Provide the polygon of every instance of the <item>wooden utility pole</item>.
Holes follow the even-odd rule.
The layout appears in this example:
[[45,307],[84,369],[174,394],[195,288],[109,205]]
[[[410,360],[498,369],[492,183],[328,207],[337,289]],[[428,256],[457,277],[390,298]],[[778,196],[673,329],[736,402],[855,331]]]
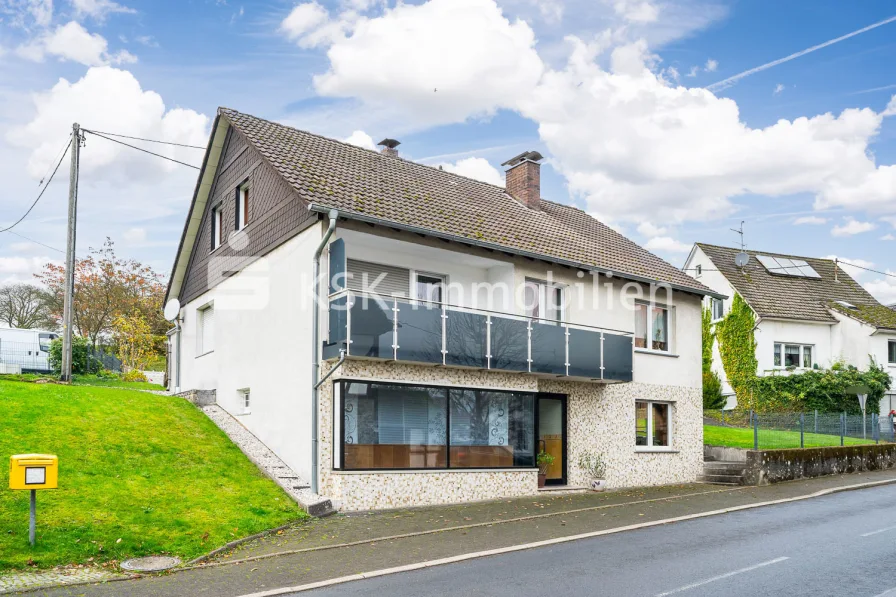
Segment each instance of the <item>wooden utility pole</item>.
[[65,274],[64,306],[63,321],[63,349],[60,381],[70,382],[72,377],[72,346],[73,310],[76,252],[76,228],[78,184],[79,172],[80,128],[79,123],[74,123],[72,134],[69,198]]

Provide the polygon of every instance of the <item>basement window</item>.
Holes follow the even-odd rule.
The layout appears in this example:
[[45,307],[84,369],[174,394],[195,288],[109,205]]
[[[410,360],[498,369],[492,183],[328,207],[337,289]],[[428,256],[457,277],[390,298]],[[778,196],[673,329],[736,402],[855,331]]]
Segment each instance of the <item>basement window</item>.
[[245,415],[251,414],[250,393],[250,388],[246,388],[238,390],[238,394],[239,402],[237,407],[241,409],[241,413]]

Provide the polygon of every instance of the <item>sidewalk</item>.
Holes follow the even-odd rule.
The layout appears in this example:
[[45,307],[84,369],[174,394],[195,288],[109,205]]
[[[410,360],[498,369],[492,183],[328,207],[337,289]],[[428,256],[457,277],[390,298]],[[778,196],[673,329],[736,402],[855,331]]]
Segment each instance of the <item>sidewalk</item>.
[[595,494],[591,493],[549,497],[543,496],[456,506],[432,507],[367,514],[339,515],[311,521],[271,537],[249,543],[194,568],[160,576],[104,584],[63,587],[34,594],[58,596],[76,595],[97,596],[122,595],[137,597],[208,595],[218,597],[231,597],[476,552],[606,530],[779,500],[808,496],[817,492],[871,482],[896,482],[896,470],[795,481],[764,487],[723,487],[697,484]]

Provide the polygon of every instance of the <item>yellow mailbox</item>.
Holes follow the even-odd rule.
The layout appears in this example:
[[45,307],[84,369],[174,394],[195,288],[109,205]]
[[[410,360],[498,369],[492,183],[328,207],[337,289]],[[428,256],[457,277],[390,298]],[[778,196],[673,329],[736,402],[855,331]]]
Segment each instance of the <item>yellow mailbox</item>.
[[12,490],[58,489],[58,459],[56,455],[36,454],[24,454],[10,456],[10,464],[9,485]]

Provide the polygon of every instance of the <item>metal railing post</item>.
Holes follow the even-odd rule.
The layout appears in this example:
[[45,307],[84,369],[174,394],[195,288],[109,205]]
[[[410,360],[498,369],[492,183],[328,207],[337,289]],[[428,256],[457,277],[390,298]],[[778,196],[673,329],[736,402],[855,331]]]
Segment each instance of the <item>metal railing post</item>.
[[804,415],[802,412],[799,419],[800,427],[800,448],[805,448],[804,435]]
[[892,414],[888,416],[888,421],[889,425],[888,428],[889,432],[889,436],[892,442],[896,442],[896,427],[894,427],[894,417]]
[[814,433],[817,434],[818,432],[818,411],[819,410],[815,409],[814,414]]
[[879,422],[879,415],[872,413],[872,439],[874,440],[875,444],[879,444],[879,437],[880,433]]
[[844,440],[846,421],[846,416],[845,412],[840,414],[840,447],[844,446]]
[[757,413],[751,411],[751,416],[753,420],[754,442],[754,450],[758,450],[759,448],[758,432],[759,418]]

